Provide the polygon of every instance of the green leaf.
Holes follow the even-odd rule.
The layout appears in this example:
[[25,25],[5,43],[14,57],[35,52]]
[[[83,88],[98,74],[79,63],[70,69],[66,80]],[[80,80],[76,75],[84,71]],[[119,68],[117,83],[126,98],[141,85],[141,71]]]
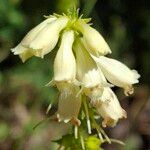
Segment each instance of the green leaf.
[[74,149],[79,150],[77,149],[82,149],[81,146],[80,139],[78,138],[79,139],[75,139],[73,134],[66,134],[68,135],[64,135],[60,140],[56,141],[53,141],[60,145],[65,147],[66,150],[67,148],[71,150],[73,149],[74,150]]

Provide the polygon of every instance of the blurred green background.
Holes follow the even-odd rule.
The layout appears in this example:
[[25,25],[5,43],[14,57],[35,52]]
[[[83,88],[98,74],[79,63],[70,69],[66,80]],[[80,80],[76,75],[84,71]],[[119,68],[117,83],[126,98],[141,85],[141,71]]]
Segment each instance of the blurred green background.
[[146,0],[128,0],[124,1],[120,0],[0,0],[0,150],[48,150],[46,149],[54,150],[54,148],[50,142],[51,135],[54,134],[49,129],[50,122],[44,123],[33,131],[33,127],[46,116],[45,113],[50,102],[57,99],[57,93],[54,89],[44,86],[52,77],[53,73],[52,69],[55,52],[47,55],[43,60],[39,58],[32,58],[23,64],[18,56],[14,56],[10,51],[11,48],[16,46],[28,31],[43,20],[43,15],[48,15],[54,12],[59,13],[65,12],[70,7],[75,6],[80,8],[80,12],[84,14],[84,17],[91,17],[94,27],[101,32],[110,46],[113,52],[111,56],[123,62],[132,68],[136,68],[141,75],[140,84],[137,85],[135,89],[135,94],[129,97],[124,97],[122,90],[116,88],[115,90],[119,99],[123,107],[128,113],[128,118],[125,120],[121,120],[115,128],[110,128],[106,129],[107,133],[112,137],[123,141],[127,144],[123,147],[116,144],[102,146],[107,150],[146,150],[150,149],[149,137],[150,133],[150,68],[150,11],[148,6],[150,6],[150,1]]

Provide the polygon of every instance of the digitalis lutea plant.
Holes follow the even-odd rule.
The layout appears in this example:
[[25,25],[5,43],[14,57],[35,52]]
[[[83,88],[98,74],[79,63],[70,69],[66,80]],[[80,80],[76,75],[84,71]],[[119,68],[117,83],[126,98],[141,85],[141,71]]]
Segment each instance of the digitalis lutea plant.
[[[84,19],[73,12],[73,15],[69,15],[65,14],[61,15],[56,14],[48,16],[44,21],[30,31],[16,47],[10,50],[16,55],[19,55],[23,62],[33,56],[44,58],[44,56],[52,51],[56,46],[59,39],[60,43],[54,62],[54,75],[51,81],[46,85],[52,86],[56,86],[60,94],[59,95],[58,109],[52,117],[54,119],[52,124],[61,124],[66,127],[68,123],[68,129],[66,132],[62,132],[63,139],[65,139],[64,135],[70,134],[70,126],[75,128],[74,129],[75,138],[80,140],[82,150],[86,148],[86,144],[89,145],[84,139],[91,139],[88,134],[92,134],[92,129],[96,129],[100,140],[101,145],[104,141],[112,142],[105,133],[100,124],[97,123],[97,118],[103,117],[102,126],[104,127],[109,126],[114,127],[119,119],[127,117],[125,110],[121,107],[116,95],[111,89],[114,85],[123,88],[125,95],[129,95],[133,93],[133,84],[137,83],[140,76],[135,70],[131,70],[124,64],[114,59],[104,56],[111,53],[110,48],[100,33],[92,27],[89,24],[90,19]],[[82,134],[85,129],[85,121],[87,124],[87,134]],[[62,126],[58,125],[59,130],[64,130]],[[68,147],[62,141],[62,145]]]

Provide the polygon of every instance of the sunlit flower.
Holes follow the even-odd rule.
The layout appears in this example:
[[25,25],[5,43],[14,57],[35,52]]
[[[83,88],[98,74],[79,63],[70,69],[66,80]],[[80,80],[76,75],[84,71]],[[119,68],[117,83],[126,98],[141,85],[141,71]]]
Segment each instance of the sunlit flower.
[[127,66],[122,63],[118,61],[117,60],[102,56],[98,57],[94,57],[93,55],[94,60],[96,61],[98,65],[101,69],[105,76],[108,80],[109,81],[113,84],[120,87],[124,88],[126,96],[127,95],[131,94],[133,93],[133,89],[132,84],[138,83],[139,82],[138,79],[140,76],[136,70],[130,70]]
[[109,53],[111,53],[111,51],[108,45],[100,33],[89,25],[84,22],[85,21],[79,20],[77,22],[77,29],[83,34],[83,38],[84,44],[88,51],[92,54],[97,56],[101,55],[105,55]]
[[35,56],[44,58],[43,57],[44,55],[48,53],[56,46],[59,36],[60,31],[67,25],[68,20],[66,17],[62,17],[57,19],[56,17],[50,17],[34,28],[30,31],[16,47],[12,49],[12,53],[13,51],[15,55],[19,55],[23,62],[34,55]]
[[102,98],[107,100],[103,101],[105,102],[101,102],[96,105],[95,106],[97,111],[104,119],[104,121],[102,123],[103,127],[110,126],[115,126],[118,120],[122,118],[126,118],[126,114],[125,110],[121,108],[120,104],[116,96],[113,91],[109,88],[105,88],[103,94]]
[[77,78],[81,83],[83,86],[83,90],[88,97],[93,101],[94,100],[99,99],[103,92],[104,87],[110,86],[110,84],[108,84],[105,78],[100,69],[99,69],[94,61],[85,48],[83,44],[81,39],[78,39],[74,45],[74,50],[76,55],[77,69]]

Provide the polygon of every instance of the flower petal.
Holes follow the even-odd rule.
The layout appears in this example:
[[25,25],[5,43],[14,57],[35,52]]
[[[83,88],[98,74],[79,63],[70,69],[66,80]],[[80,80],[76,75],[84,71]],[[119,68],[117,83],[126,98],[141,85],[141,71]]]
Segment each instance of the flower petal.
[[54,80],[58,82],[62,81],[66,81],[70,82],[74,80],[75,79],[76,71],[76,64],[74,55],[72,49],[72,45],[74,41],[74,32],[70,30],[71,31],[65,31],[63,34],[61,44],[59,49],[56,55],[54,62]]
[[43,57],[43,56],[49,53],[56,45],[59,38],[59,34],[62,29],[67,25],[68,19],[69,18],[64,17],[60,17],[62,18],[59,18],[51,23],[47,24],[38,34],[30,44],[29,47],[35,50],[35,56],[40,57],[44,58]]
[[103,127],[110,126],[115,126],[118,120],[122,118],[126,118],[126,114],[125,110],[122,109],[118,100],[116,96],[113,91],[109,88],[105,88],[103,93],[103,97],[102,98],[106,99],[105,102],[100,102],[99,104],[95,105],[97,111],[104,119],[103,124],[102,122]]
[[103,72],[105,76],[108,80],[109,81],[113,84],[117,86],[121,87],[125,89],[126,94],[131,94],[133,89],[132,88],[132,84],[138,83],[139,82],[138,79],[140,76],[137,72],[138,71],[132,70],[130,70],[127,66],[120,62],[114,59],[109,58],[102,56],[98,57],[98,58],[93,56],[93,57]]
[[64,88],[65,89],[61,91],[59,98],[58,109],[57,116],[60,122],[61,121],[67,122],[70,121],[75,122],[77,121],[78,123],[78,115],[80,110],[81,104],[81,99],[80,95],[79,97],[76,96],[79,90],[77,87],[69,86],[68,85],[68,89]]
[[97,56],[101,55],[105,55],[109,53],[111,53],[111,51],[108,45],[100,33],[89,25],[84,22],[85,21],[79,20],[77,22],[77,29],[79,29],[79,30],[83,35],[84,44],[88,51],[92,54]]
[[82,83],[83,87],[83,91],[87,97],[88,96],[93,102],[93,100],[98,99],[100,98],[103,92],[103,88],[106,87],[110,86],[110,84],[108,84],[103,74],[100,69],[99,69],[94,61],[90,55],[85,48],[83,44],[81,39],[78,40],[77,39],[74,45],[74,50],[76,55],[77,69],[77,79]]
[[23,46],[27,46],[31,43],[29,42],[33,42],[32,41],[42,29],[50,23],[51,23],[57,19],[57,18],[53,16],[54,17],[51,17],[45,20],[38,25],[28,32],[26,36],[25,36],[21,42],[21,43]]
[[100,84],[102,85],[106,85],[107,83],[105,79],[105,78],[102,73],[99,69],[94,61],[85,48],[82,42],[82,39],[78,39],[74,44],[74,50],[76,55],[77,69],[77,79],[81,82],[83,83],[84,87],[94,87]]
[[56,20],[56,17],[51,17],[45,20],[41,23],[35,27],[30,31],[28,33],[23,39],[16,47],[11,49],[12,52],[16,55],[20,55],[21,59],[24,61],[29,58],[33,56],[34,55],[34,51],[32,49],[28,48],[29,45],[32,41],[43,28],[49,23],[54,22],[52,21]]

